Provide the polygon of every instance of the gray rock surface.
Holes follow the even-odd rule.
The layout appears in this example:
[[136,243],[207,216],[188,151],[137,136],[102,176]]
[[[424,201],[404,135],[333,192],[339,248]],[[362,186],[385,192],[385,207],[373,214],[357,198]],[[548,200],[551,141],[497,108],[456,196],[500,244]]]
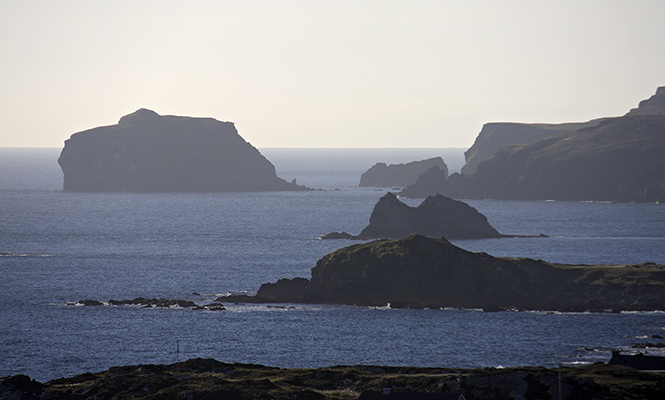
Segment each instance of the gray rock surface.
[[654,95],[647,99],[640,102],[637,108],[632,109],[626,114],[627,116],[638,115],[652,115],[656,114],[661,115],[665,114],[665,87],[659,87]]
[[387,165],[384,163],[377,163],[361,175],[359,186],[364,187],[403,187],[415,183],[422,174],[429,169],[436,166],[447,176],[448,172],[447,166],[441,157],[435,157],[433,158],[411,162],[404,164],[393,164]]
[[240,137],[233,123],[221,122],[211,118],[198,118],[174,116],[161,116],[151,110],[142,109],[121,118],[117,125],[99,127],[73,134],[66,142],[58,161],[64,173],[64,191],[114,192],[118,191],[141,192],[227,192],[307,190],[305,188],[277,177],[274,166],[255,148]]
[[480,163],[494,156],[499,150],[512,145],[518,145],[530,143],[559,134],[584,127],[597,125],[602,119],[586,122],[574,123],[552,124],[503,123],[486,123],[477,137],[474,143],[465,153],[466,164],[461,168],[461,173],[466,175],[475,173]]
[[247,296],[237,298],[227,297],[226,301],[328,303],[369,306],[381,306],[421,308],[481,308],[487,311],[495,311],[511,309],[576,311],[663,310],[665,306],[665,293],[662,289],[665,279],[665,266],[648,263],[636,265],[610,266],[604,265],[565,265],[530,259],[494,257],[485,253],[475,253],[459,248],[443,238],[430,238],[419,235],[411,235],[403,239],[393,240],[385,239],[355,244],[332,252],[320,259],[312,270],[309,283],[302,278],[282,279],[275,283],[264,284],[255,297]]
[[665,115],[636,115],[607,119],[598,125],[555,136],[522,146],[502,149],[492,158],[482,163],[474,175],[451,174],[443,187],[430,188],[453,198],[476,199],[535,200],[637,202],[665,202]]
[[[500,150],[509,146],[527,144],[567,132],[571,132],[585,128],[597,126],[608,118],[600,118],[584,122],[565,123],[557,124],[535,124],[504,122],[489,123],[485,124],[473,144],[465,153],[466,164],[461,168],[461,173],[467,175],[475,173],[480,163],[491,158]],[[659,87],[654,95],[647,99],[640,102],[637,108],[631,109],[625,116],[644,115],[665,115],[665,87]]]
[[430,237],[445,237],[449,239],[465,239],[494,238],[503,237],[489,223],[486,217],[480,213],[476,209],[461,201],[451,199],[442,195],[428,196],[418,207],[411,207],[399,201],[395,195],[389,192],[378,201],[370,217],[370,224],[358,234],[358,239],[390,238],[394,239],[403,238],[415,233]]

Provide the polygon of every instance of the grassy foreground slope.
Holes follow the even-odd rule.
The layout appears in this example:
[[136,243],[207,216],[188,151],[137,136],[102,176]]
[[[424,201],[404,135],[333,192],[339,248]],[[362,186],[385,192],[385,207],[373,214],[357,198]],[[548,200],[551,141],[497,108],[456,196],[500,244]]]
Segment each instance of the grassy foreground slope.
[[630,368],[599,363],[575,368],[548,369],[539,367],[466,369],[397,367],[343,366],[314,369],[282,369],[255,365],[223,363],[212,359],[194,359],[170,365],[147,365],[114,367],[106,371],[53,380],[43,384],[23,376],[0,378],[0,398],[69,400],[80,399],[142,399],[146,400],[169,399],[356,399],[364,392],[391,388],[393,393],[463,394],[467,400],[484,399],[557,399],[561,389],[561,399],[648,399],[665,398],[665,375],[637,371]]

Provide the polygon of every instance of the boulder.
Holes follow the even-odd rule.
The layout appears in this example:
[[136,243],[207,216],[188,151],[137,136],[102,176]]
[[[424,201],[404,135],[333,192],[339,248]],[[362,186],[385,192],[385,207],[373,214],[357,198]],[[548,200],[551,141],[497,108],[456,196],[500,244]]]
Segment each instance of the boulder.
[[361,175],[359,186],[364,187],[404,187],[414,183],[418,180],[419,176],[432,167],[437,166],[447,177],[448,171],[447,166],[441,157],[437,157],[418,161],[411,162],[404,164],[393,164],[387,165],[384,163],[377,163]]
[[347,240],[352,239],[356,239],[357,237],[348,233],[344,231],[340,232],[332,232],[324,235],[319,238],[322,239],[342,239]]
[[274,166],[255,148],[239,136],[233,122],[221,122],[211,118],[197,118],[174,116],[161,116],[151,110],[142,109],[122,117],[117,125],[99,127],[76,133],[67,140],[58,160],[64,174],[64,191],[102,192],[229,192],[306,190],[306,188],[277,177]]

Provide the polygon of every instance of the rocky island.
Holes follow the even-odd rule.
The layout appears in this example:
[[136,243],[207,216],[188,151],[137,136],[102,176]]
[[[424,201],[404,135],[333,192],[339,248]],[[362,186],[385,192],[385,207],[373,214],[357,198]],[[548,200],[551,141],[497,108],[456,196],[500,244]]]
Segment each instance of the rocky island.
[[361,175],[359,187],[404,187],[416,182],[420,175],[429,169],[435,167],[442,171],[447,177],[448,171],[447,166],[441,157],[436,157],[432,158],[403,164],[393,164],[387,165],[384,163],[377,163]]
[[215,301],[273,303],[322,303],[367,306],[382,306],[420,308],[476,308],[490,311],[501,310],[602,311],[642,311],[665,310],[665,265],[647,264],[614,266],[600,265],[565,265],[530,259],[494,257],[485,253],[475,253],[464,250],[441,238],[429,238],[419,235],[411,235],[401,240],[381,240],[353,245],[333,252],[320,259],[312,270],[311,280],[302,278],[286,279],[262,285],[255,296],[220,297]]
[[277,177],[274,166],[254,147],[240,137],[233,123],[220,121],[210,118],[198,118],[175,116],[162,116],[150,110],[142,109],[121,118],[117,125],[99,127],[76,133],[67,140],[58,160],[64,174],[63,190],[86,192],[243,192],[266,191],[295,191],[308,189]]
[[411,207],[399,201],[395,194],[389,192],[379,199],[372,212],[369,224],[357,235],[351,235],[344,232],[340,233],[336,232],[322,236],[322,239],[359,239],[364,240],[382,238],[402,238],[415,233],[432,237],[439,237],[443,236],[449,239],[471,239],[504,237],[491,226],[485,217],[474,208],[461,201],[451,199],[442,195],[428,196],[418,207]]
[[[398,194],[403,197],[419,197],[439,193],[454,198],[478,199],[537,200],[664,202],[665,198],[665,141],[665,88],[659,88],[656,94],[622,117],[597,119],[586,123],[560,124],[514,124],[486,125],[473,146],[466,154],[467,162],[462,174],[453,174],[447,178],[420,180]],[[507,143],[514,145],[497,149]]]
[[192,359],[169,365],[142,365],[113,367],[105,371],[84,374],[40,383],[23,374],[0,378],[0,399],[20,399],[27,400],[48,399],[59,400],[92,399],[247,399],[259,398],[292,400],[297,399],[416,399],[487,400],[520,399],[528,400],[543,399],[655,399],[665,397],[665,375],[639,371],[626,367],[601,363],[576,367],[549,368],[537,367],[463,369],[447,367],[434,368],[399,366],[335,366],[313,369],[285,369],[252,364],[225,363],[212,359]]

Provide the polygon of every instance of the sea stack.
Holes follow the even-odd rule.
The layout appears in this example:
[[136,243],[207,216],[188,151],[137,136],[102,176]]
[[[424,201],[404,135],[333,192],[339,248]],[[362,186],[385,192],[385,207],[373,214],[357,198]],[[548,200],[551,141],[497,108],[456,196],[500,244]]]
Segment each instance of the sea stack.
[[99,127],[76,133],[66,140],[58,162],[64,172],[64,191],[95,192],[238,192],[306,190],[308,189],[277,177],[274,166],[255,148],[239,135],[233,123],[220,121],[210,118],[198,118],[175,116],[162,116],[151,110],[141,109],[133,113],[122,117],[116,125]]

